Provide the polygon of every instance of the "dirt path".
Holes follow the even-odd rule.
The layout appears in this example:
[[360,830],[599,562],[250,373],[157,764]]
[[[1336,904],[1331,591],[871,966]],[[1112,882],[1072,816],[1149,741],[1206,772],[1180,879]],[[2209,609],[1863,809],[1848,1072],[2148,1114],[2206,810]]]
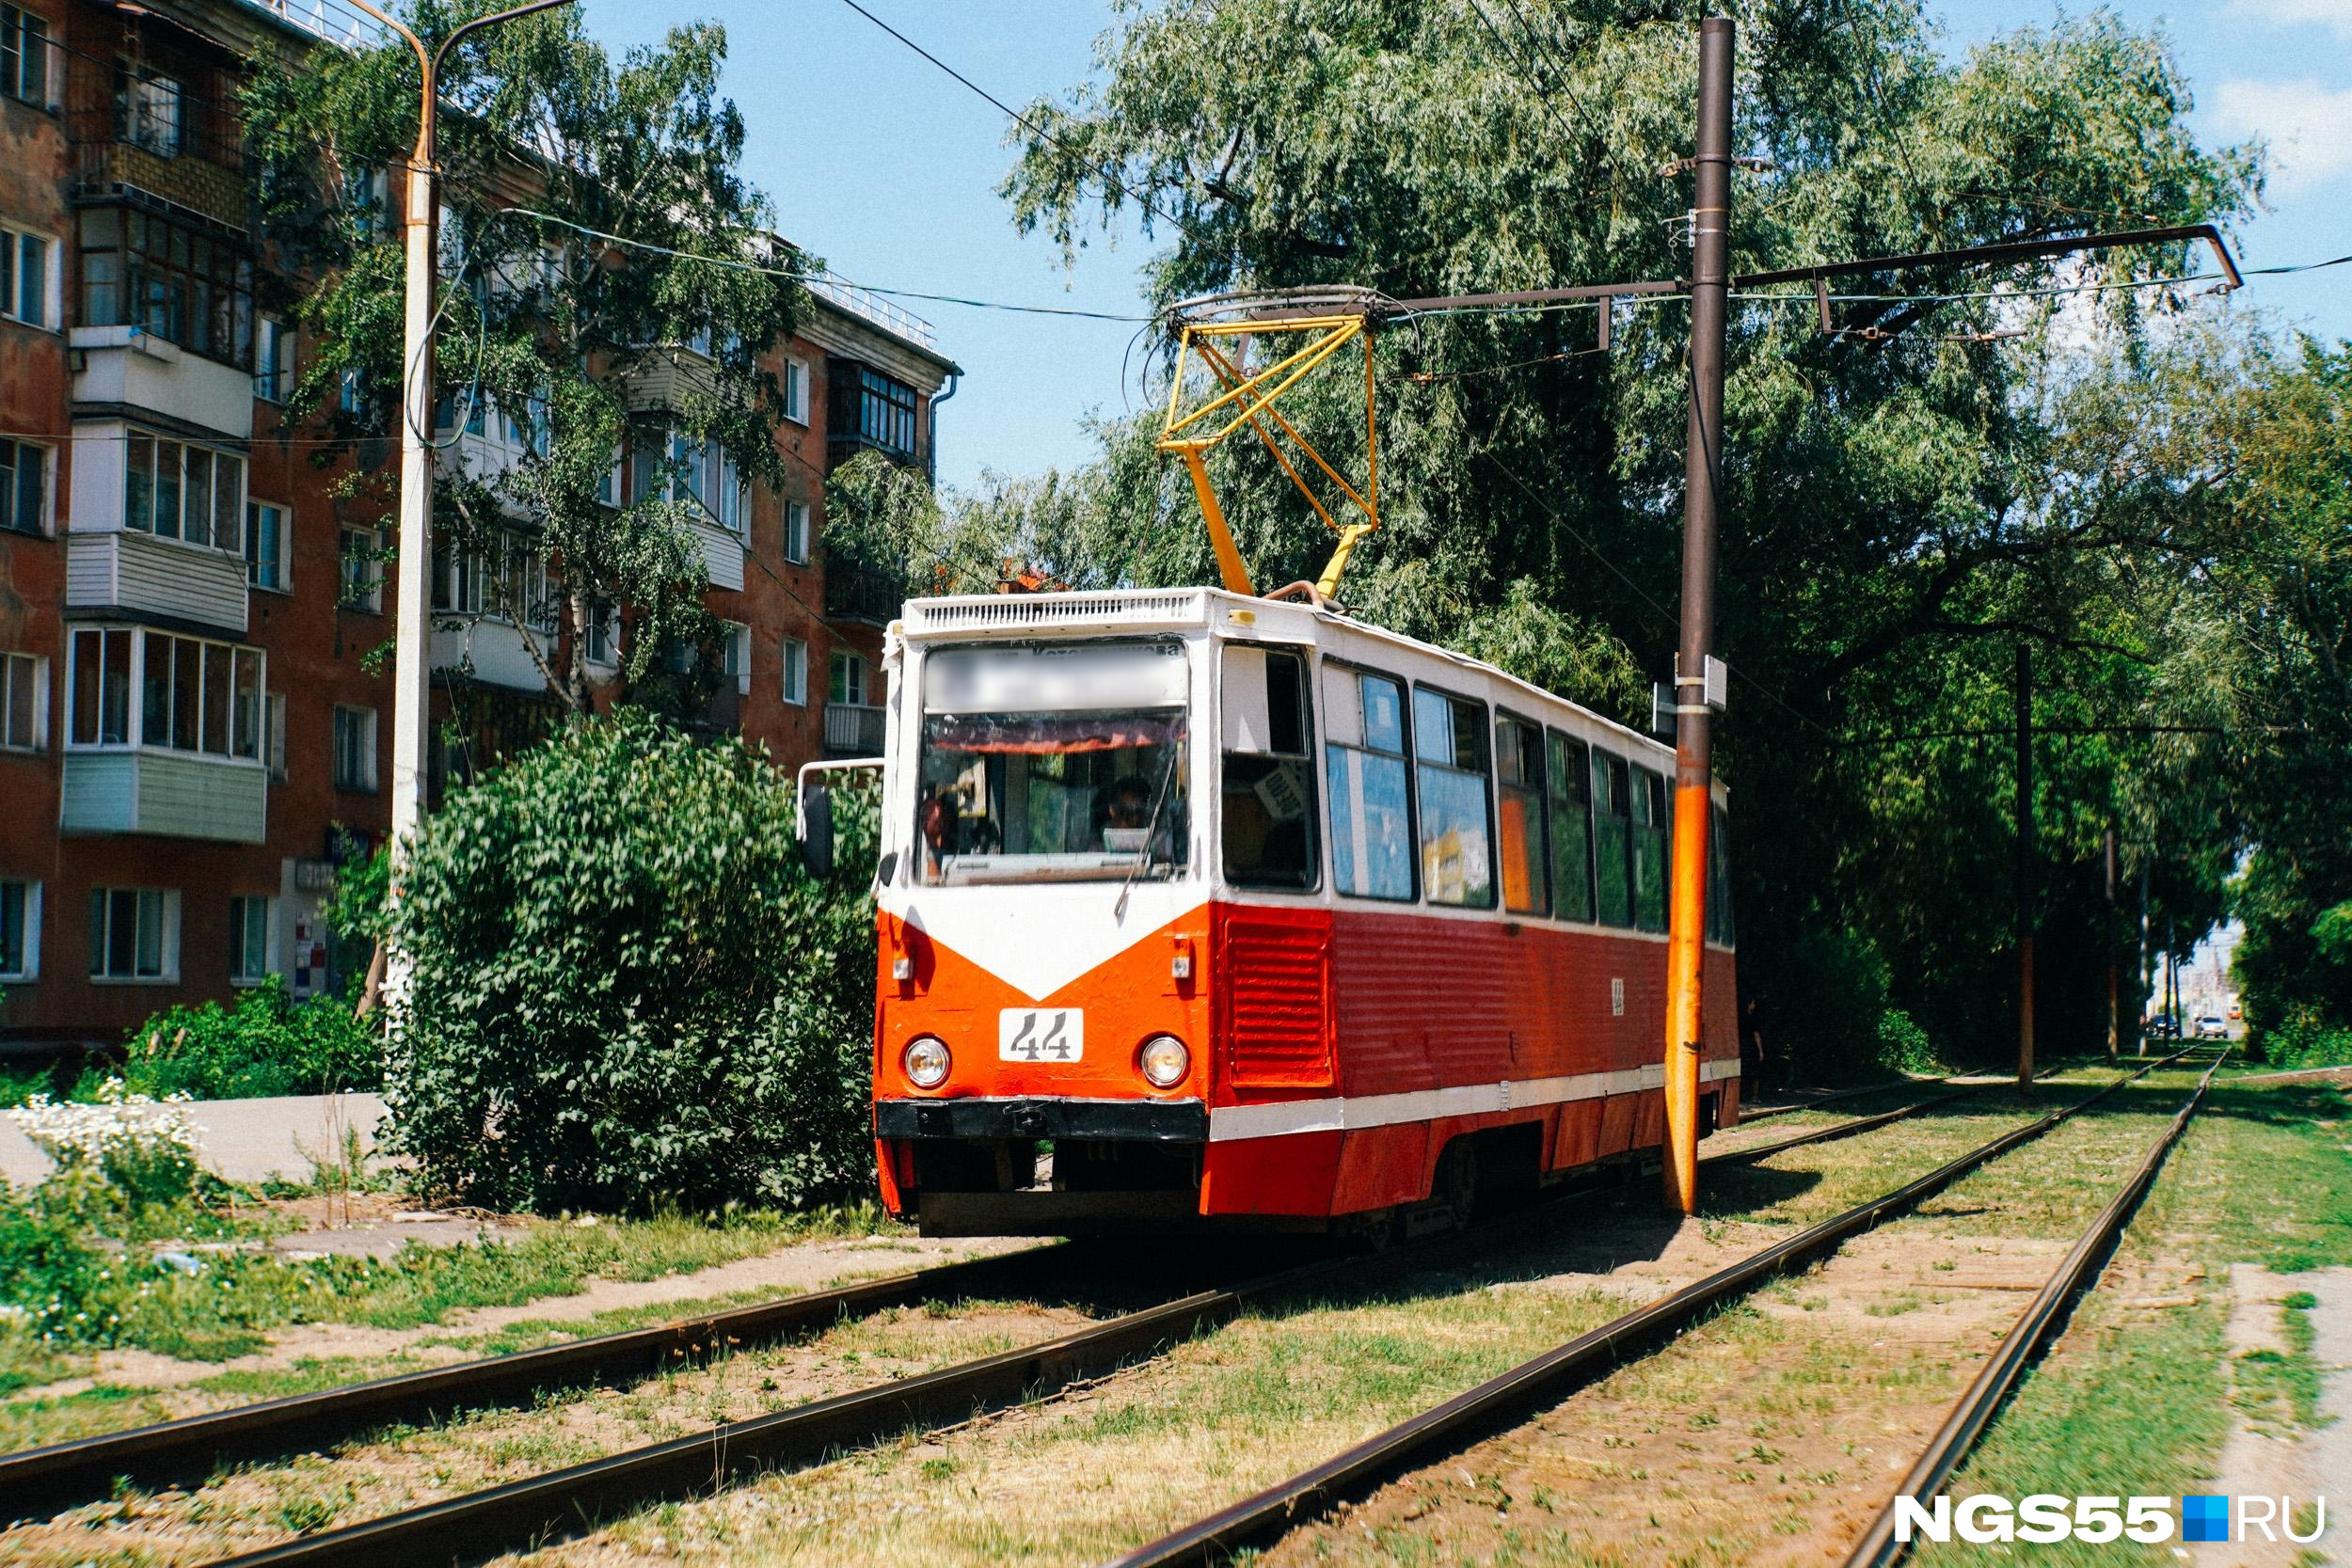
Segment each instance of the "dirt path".
[[[2285,1428],[2274,1419],[2255,1418],[2243,1402],[2209,1488],[2229,1497],[2288,1496],[2301,1508],[2316,1496],[2341,1495],[2345,1477],[2352,1477],[2352,1268],[2328,1268],[2284,1275],[2243,1263],[2232,1269],[2228,1350],[2233,1374],[2248,1354],[2290,1354],[2283,1305],[2292,1294],[2307,1293],[2317,1301],[2309,1313],[2322,1381],[2318,1428]],[[2302,1568],[2307,1563],[2352,1561],[2341,1524],[2331,1518],[2328,1534],[2309,1547],[2265,1536],[2259,1528],[2249,1530],[2253,1539],[2240,1543],[2195,1544],[2184,1554],[2201,1568]]]

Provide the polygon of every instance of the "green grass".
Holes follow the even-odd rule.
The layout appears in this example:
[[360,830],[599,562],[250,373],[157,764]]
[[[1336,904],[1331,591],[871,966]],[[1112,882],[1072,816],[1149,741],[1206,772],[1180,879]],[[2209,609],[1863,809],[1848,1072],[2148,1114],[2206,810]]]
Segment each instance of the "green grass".
[[[2334,1086],[2284,1084],[2224,1087],[2218,1083],[2133,1223],[2118,1257],[2125,1265],[2156,1266],[2184,1260],[2203,1278],[2164,1288],[2196,1291],[2196,1307],[2135,1310],[2112,1290],[2094,1293],[2078,1308],[2061,1349],[2031,1372],[1948,1489],[1953,1493],[2179,1496],[2209,1479],[2235,1416],[2225,1337],[2228,1305],[2215,1290],[2233,1263],[2254,1263],[2283,1273],[2352,1261],[2352,1160],[2345,1155],[2347,1098]],[[2287,1329],[2294,1354],[2240,1359],[2235,1393],[2276,1419],[2312,1420],[2318,1388],[2304,1313],[2289,1308]],[[2035,1548],[2036,1560],[2068,1565],[2170,1561],[2170,1546],[2067,1544]],[[1952,1544],[1923,1554],[1936,1563],[2011,1560],[1995,1549]]]

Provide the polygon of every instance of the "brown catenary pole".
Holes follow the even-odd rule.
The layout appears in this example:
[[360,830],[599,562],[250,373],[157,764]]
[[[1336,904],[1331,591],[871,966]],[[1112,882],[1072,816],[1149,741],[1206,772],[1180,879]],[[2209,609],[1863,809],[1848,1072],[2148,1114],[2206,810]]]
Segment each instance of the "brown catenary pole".
[[1673,817],[1665,1056],[1666,1157],[1663,1164],[1665,1207],[1688,1215],[1695,1207],[1697,1129],[1703,1029],[1702,974],[1711,804],[1711,733],[1705,675],[1712,640],[1718,494],[1722,448],[1735,24],[1727,18],[1706,18],[1701,24],[1692,241],[1691,380],[1686,451],[1685,538],[1677,672],[1677,768]]
[[2035,1008],[2034,939],[2035,837],[2032,766],[2032,681],[2030,650],[2021,641],[2015,655],[2016,796],[2015,936],[2019,968],[2018,1025],[2018,1087],[2022,1093],[2031,1091],[2035,1067],[2034,1016]]

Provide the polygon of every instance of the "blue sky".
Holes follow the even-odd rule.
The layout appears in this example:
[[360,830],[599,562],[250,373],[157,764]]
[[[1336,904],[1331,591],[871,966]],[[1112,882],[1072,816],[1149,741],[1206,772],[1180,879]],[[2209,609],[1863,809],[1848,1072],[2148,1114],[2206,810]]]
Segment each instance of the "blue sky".
[[[920,291],[1117,312],[1139,309],[1138,267],[1152,247],[1135,232],[1097,237],[1069,272],[1048,240],[1017,235],[995,188],[1010,162],[1004,117],[836,0],[584,0],[590,30],[616,48],[654,40],[670,24],[707,16],[727,24],[731,49],[726,85],[750,124],[747,174],[776,201],[783,230],[850,279]],[[2316,261],[2352,251],[2344,203],[2352,195],[2352,0],[2216,0],[2170,6],[2115,0],[2111,8],[2136,25],[2162,25],[2173,40],[2198,101],[2193,124],[2210,142],[2265,135],[2279,155],[2268,211],[2242,230],[2246,265]],[[1081,423],[1090,412],[1123,412],[1120,364],[1135,328],[1123,324],[1009,314],[907,301],[939,326],[943,345],[969,372],[956,399],[941,411],[939,474],[946,483],[969,483],[984,467],[1018,474],[1083,461],[1090,450]],[[868,8],[1015,107],[1083,79],[1109,11],[1099,0],[867,0]],[[2257,282],[2233,309],[2262,308],[2331,336],[2352,336],[2352,267],[2309,277]],[[2047,24],[2058,11],[2050,0],[1964,0],[1936,8],[1955,52],[2020,24]]]

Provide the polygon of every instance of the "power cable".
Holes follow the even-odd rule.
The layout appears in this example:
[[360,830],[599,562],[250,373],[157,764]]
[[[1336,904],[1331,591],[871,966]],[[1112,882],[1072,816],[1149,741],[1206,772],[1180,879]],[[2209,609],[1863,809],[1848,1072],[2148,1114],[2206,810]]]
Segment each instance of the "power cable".
[[1535,47],[1556,66],[1560,87],[1579,119],[1585,124],[1587,132],[1602,149],[1605,160],[1608,154],[1609,141],[1585,106],[1571,79],[1573,68],[1565,52],[1555,47],[1547,30],[1538,28],[1530,16],[1520,9],[1518,0],[1501,0],[1518,24],[1521,31],[1534,40]]
[[1049,142],[1101,179],[1104,184],[1206,247],[1216,248],[1215,243],[1182,219],[1172,215],[1132,188],[1106,166],[1090,159],[1066,140],[1016,110],[869,10],[857,0],[842,0],[846,6],[1039,138]]
[[1518,52],[1504,37],[1486,11],[1480,0],[1469,0],[1469,8],[1505,55],[1511,73],[1520,78],[1562,130],[1572,145],[1578,138],[1578,134],[1559,113],[1540,81],[1527,67]]

